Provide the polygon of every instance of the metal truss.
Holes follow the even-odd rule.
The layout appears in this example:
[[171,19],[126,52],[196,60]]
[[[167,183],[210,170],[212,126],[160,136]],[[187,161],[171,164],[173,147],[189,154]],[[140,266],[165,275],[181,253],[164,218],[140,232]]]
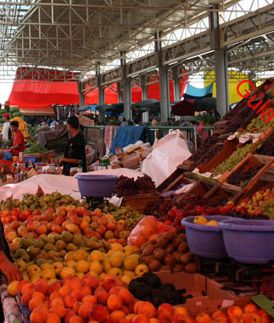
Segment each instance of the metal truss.
[[[256,72],[267,71],[273,69],[274,29],[274,6],[272,4],[254,12],[252,12],[232,21],[227,22],[221,25],[220,32],[224,37],[224,41],[222,45],[226,48],[228,55],[228,66],[240,70],[248,70]],[[208,70],[214,68],[214,56],[210,46],[210,39],[209,30],[197,33],[193,36],[162,49],[163,63],[167,68],[174,65],[182,67],[192,73]],[[157,62],[156,55],[153,53],[141,58],[127,64],[127,73],[128,77],[135,78],[143,74],[149,74],[157,69]],[[103,79],[103,84],[108,84],[114,81],[119,81],[122,77],[121,70],[119,67],[101,75]]]
[[[26,66],[30,68],[47,67],[57,71],[63,70],[65,79],[67,71],[75,71],[75,80],[81,71],[83,82],[94,87],[97,81],[94,70],[101,65],[102,84],[106,85],[122,79],[123,75],[120,66],[121,52],[125,53],[127,76],[137,82],[141,75],[155,73],[157,66],[157,58],[154,52],[155,34],[161,35],[163,63],[167,68],[175,65],[193,71],[206,70],[213,67],[214,61],[210,45],[208,25],[208,12],[218,10],[223,18],[221,32],[224,36],[223,46],[227,49],[229,66],[236,66],[241,69],[248,68],[263,71],[273,66],[273,0],[249,0],[249,8],[243,8],[238,0],[220,0],[218,9],[212,7],[211,0],[99,0],[95,1],[83,0],[0,0],[0,78],[10,78],[14,67]],[[259,1],[263,1],[268,5],[254,12],[254,8]],[[236,14],[240,17],[231,21],[229,14]],[[47,78],[52,79],[52,71]],[[83,78],[86,73],[87,79]]]

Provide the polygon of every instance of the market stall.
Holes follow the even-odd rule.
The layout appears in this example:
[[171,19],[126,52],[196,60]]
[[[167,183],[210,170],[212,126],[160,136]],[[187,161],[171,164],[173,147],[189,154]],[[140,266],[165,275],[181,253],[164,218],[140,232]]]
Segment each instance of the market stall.
[[[78,174],[74,177],[47,174],[35,176],[17,184],[6,185],[0,188],[0,216],[13,259],[22,273],[23,280],[10,282],[5,289],[17,309],[18,322],[89,322],[196,322],[201,323],[220,322],[267,323],[273,321],[274,277],[273,265],[274,257],[274,187],[273,120],[266,122],[244,100],[217,123],[214,133],[196,153],[190,154],[182,132],[174,132],[165,137],[152,147],[142,142],[125,147],[115,155],[116,162],[128,167],[113,169],[109,160],[102,160],[104,170]],[[266,108],[273,109],[272,102],[266,94],[265,85],[273,86],[273,80],[269,80],[255,91],[266,98]],[[5,322],[11,322],[7,310],[4,305]],[[140,168],[141,172],[131,170],[127,168]]]

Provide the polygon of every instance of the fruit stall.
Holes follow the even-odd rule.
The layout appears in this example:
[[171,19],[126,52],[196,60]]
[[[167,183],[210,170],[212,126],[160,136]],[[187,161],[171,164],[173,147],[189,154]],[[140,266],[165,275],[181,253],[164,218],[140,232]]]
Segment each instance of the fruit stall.
[[[157,188],[149,176],[127,176],[79,174],[72,181],[78,184],[71,189],[79,193],[78,197],[65,194],[60,183],[60,191],[44,192],[43,187],[32,193],[25,192],[21,199],[13,195],[8,198],[0,198],[0,216],[11,257],[21,273],[23,279],[9,282],[3,279],[0,286],[0,294],[5,322],[53,323],[57,322],[74,323],[166,323],[170,322],[199,323],[269,323],[274,321],[274,188],[273,119],[267,123],[243,100],[220,121],[215,126],[214,132],[190,158],[179,165]],[[273,103],[269,93],[273,92],[273,80],[269,80],[255,91],[264,97],[269,109],[273,109]],[[70,185],[63,180],[63,187]]]

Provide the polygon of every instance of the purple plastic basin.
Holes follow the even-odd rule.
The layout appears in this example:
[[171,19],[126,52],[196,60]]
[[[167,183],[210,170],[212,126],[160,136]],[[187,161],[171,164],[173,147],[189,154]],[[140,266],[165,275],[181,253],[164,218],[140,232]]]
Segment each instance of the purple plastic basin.
[[[193,223],[195,216],[191,216],[186,218],[181,221],[182,225],[185,226],[186,236],[190,251],[194,254],[200,256],[207,258],[218,259],[227,258],[228,256],[224,244],[222,231],[220,226],[211,226],[196,224]],[[211,220],[215,220],[219,222],[228,219],[228,217],[219,215],[212,215],[210,216],[206,216],[206,219]]]
[[81,194],[82,197],[95,197],[100,198],[105,197],[109,197],[113,194],[115,187],[117,176],[109,175],[97,175],[78,174],[76,177],[78,181],[79,190]]
[[220,226],[223,232],[225,247],[229,256],[238,262],[252,264],[266,264],[274,259],[274,221],[270,220],[261,220],[235,219],[230,218],[226,221],[221,223]]

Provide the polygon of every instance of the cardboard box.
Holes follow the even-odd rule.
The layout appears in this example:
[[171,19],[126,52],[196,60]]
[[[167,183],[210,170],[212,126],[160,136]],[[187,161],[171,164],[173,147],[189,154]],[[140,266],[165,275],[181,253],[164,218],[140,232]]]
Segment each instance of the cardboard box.
[[250,302],[250,297],[240,297],[232,292],[223,290],[221,285],[213,280],[206,277],[206,276],[199,274],[190,274],[183,272],[178,273],[164,272],[157,272],[158,277],[161,279],[162,283],[171,283],[175,286],[177,290],[186,290],[184,296],[192,294],[193,298],[188,298],[185,304],[183,304],[188,310],[191,315],[196,315],[202,312],[211,313],[219,309],[224,309],[231,306],[236,305],[243,306]]

